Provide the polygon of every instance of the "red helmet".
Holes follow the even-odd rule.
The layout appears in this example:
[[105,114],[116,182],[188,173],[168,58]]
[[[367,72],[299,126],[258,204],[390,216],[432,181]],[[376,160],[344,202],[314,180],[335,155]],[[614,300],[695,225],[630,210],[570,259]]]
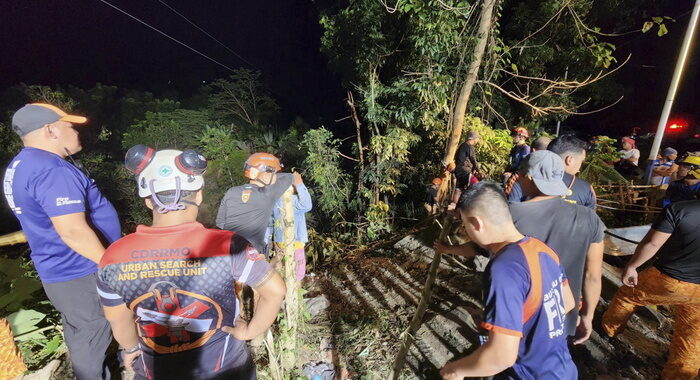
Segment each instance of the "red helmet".
[[[280,162],[278,158],[273,155],[268,153],[258,152],[248,157],[244,164],[244,175],[246,178],[253,179],[257,178],[257,172],[269,172],[274,173],[281,170],[283,166]],[[250,169],[255,169],[255,174],[254,172]]]
[[523,127],[516,127],[512,132],[511,134],[514,136],[522,136],[528,138],[530,137],[530,135],[527,129]]

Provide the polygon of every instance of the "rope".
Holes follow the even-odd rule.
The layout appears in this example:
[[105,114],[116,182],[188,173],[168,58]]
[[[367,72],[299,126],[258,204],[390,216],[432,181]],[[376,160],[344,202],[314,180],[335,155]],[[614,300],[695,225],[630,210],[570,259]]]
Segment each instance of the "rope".
[[617,208],[598,204],[597,207],[605,209],[613,210],[618,211],[633,212],[651,214],[657,214],[661,211],[654,210],[648,211],[643,210],[625,209]]
[[257,69],[257,67],[237,53],[230,48],[219,40],[217,39],[201,27],[192,21],[184,15],[163,1],[162,0],[158,0],[161,4],[171,10],[190,24],[199,30],[211,39],[218,43],[242,61],[252,67]]
[[623,241],[635,244],[639,244],[640,242],[629,239],[623,237],[613,233],[608,230],[605,230],[604,233]]
[[234,72],[234,70],[228,66],[216,60],[184,43],[178,40],[164,32],[154,27],[142,20],[134,16],[114,5],[105,0],[98,0],[105,4],[133,19],[153,30],[175,42],[181,45],[203,57],[223,67],[232,72]]

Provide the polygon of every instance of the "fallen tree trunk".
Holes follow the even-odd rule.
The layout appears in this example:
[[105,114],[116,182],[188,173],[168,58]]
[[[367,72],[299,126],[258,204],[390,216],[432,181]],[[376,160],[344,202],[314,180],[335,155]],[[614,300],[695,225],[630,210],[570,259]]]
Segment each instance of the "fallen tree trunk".
[[[388,378],[391,380],[396,380],[399,376],[404,365],[407,353],[414,340],[414,336],[420,326],[427,309],[428,303],[431,297],[435,281],[442,256],[440,252],[435,251],[421,297],[415,313],[407,329],[401,335],[402,342],[398,353],[391,368]],[[442,241],[449,233],[452,223],[452,219],[444,216],[443,220],[444,228],[441,224],[442,230],[437,240]]]

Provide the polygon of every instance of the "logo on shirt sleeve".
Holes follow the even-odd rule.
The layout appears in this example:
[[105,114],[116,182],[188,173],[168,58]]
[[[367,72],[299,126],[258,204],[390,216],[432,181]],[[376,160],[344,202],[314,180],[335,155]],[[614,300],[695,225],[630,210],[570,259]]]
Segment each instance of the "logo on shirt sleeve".
[[56,200],[56,206],[70,205],[73,204],[81,204],[82,202],[82,200],[72,200],[68,197],[57,197]]

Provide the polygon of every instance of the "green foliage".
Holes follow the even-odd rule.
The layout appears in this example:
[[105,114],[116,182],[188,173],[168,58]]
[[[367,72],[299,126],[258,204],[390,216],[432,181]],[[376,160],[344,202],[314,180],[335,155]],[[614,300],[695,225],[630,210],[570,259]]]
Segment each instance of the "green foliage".
[[392,231],[392,227],[388,219],[389,215],[389,205],[381,201],[370,205],[366,213],[366,217],[368,224],[366,230],[367,240],[372,241],[378,239],[384,234]]
[[617,140],[604,136],[598,136],[594,143],[594,147],[593,152],[588,154],[586,160],[582,166],[579,176],[593,184],[626,183],[629,182],[613,168],[612,163],[620,157],[620,154],[616,148]]
[[123,133],[122,148],[127,149],[136,144],[144,144],[157,150],[162,149],[173,148],[182,150],[193,147],[199,136],[209,125],[214,127],[215,123],[204,110],[191,110],[179,109],[178,102],[173,102],[174,110],[167,112],[146,112],[144,119],[130,126],[127,132]]
[[234,139],[231,127],[207,127],[199,137],[198,146],[208,160],[208,169],[205,175],[205,191],[203,204],[200,210],[199,218],[205,225],[213,226],[220,201],[230,187],[241,185],[247,182],[243,174],[243,165],[249,154],[239,148],[240,142]]
[[37,291],[42,288],[41,282],[36,278],[30,263],[19,258],[15,259],[0,257],[0,288],[2,291],[0,297],[0,308],[3,314],[16,311],[34,299],[33,294]]
[[261,132],[265,129],[264,124],[270,123],[276,115],[279,107],[274,99],[263,86],[260,80],[260,73],[244,69],[237,69],[229,78],[216,80],[210,84],[211,92],[209,99],[210,106],[217,118],[233,123],[237,126],[236,135],[243,133],[247,138],[249,134]]
[[333,220],[347,209],[350,192],[349,176],[340,167],[339,142],[330,131],[322,127],[308,131],[304,135],[301,145],[306,154],[304,162],[306,177],[314,184],[311,188],[319,209]]

